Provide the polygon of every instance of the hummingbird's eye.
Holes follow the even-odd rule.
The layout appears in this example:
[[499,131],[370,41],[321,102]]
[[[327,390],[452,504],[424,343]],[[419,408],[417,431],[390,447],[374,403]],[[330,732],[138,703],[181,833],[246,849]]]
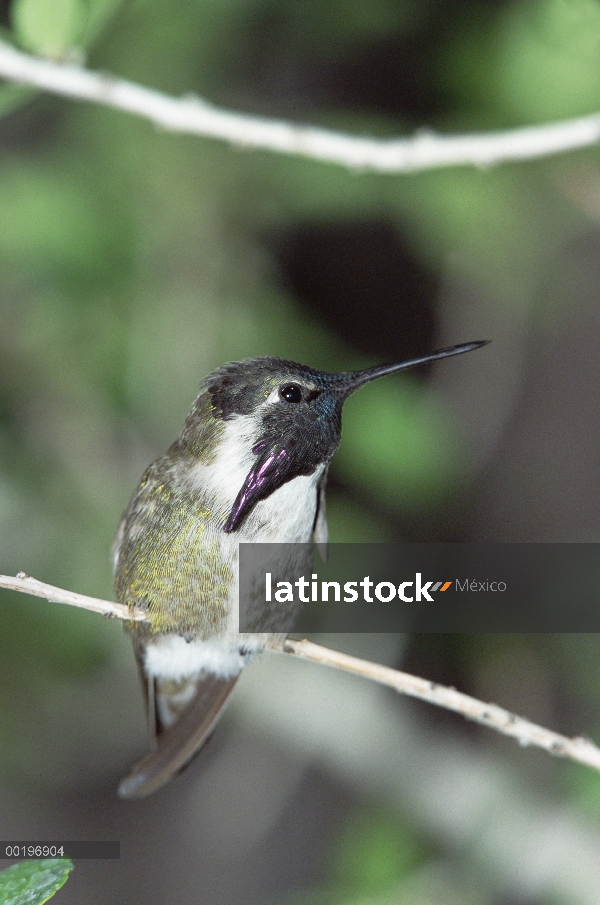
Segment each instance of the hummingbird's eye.
[[303,397],[301,388],[295,384],[286,384],[280,388],[280,394],[281,398],[290,403],[298,403],[302,401]]

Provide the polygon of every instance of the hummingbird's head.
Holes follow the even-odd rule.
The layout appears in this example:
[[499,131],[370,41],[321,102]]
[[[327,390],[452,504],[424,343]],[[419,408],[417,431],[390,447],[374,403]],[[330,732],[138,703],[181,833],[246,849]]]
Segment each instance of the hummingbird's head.
[[273,357],[250,359],[225,365],[213,372],[204,382],[202,395],[210,401],[211,417],[222,422],[234,422],[236,440],[246,446],[245,452],[250,466],[224,526],[225,533],[235,531],[258,502],[265,499],[285,483],[301,475],[310,475],[330,460],[340,442],[343,402],[359,387],[375,378],[477,348],[486,342],[476,342],[442,350],[419,358],[396,364],[377,366],[360,371],[335,374],[315,370],[300,364]]
[[318,371],[297,363],[271,357],[253,359],[224,365],[206,379],[204,386],[210,400],[213,416],[224,422],[233,422],[223,436],[233,448],[231,438],[235,436],[248,446],[247,452],[252,454],[251,464],[224,527],[225,532],[234,531],[259,501],[267,498],[282,485],[298,476],[313,474],[319,466],[329,460],[338,446],[341,432],[341,410],[345,396],[332,388],[337,376]]

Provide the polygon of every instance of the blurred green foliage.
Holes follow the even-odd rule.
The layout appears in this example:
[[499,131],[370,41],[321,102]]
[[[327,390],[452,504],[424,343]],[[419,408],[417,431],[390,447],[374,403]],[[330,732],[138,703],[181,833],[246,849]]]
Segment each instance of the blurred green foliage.
[[[597,226],[568,180],[598,188],[598,151],[483,171],[449,170],[399,178],[360,173],[159,132],[141,120],[110,110],[0,86],[0,179],[0,571],[24,570],[41,579],[85,593],[111,597],[109,550],[117,521],[143,469],[177,435],[202,376],[225,361],[270,353],[332,370],[370,365],[358,336],[354,347],[292,292],[281,277],[269,241],[304,223],[360,223],[378,216],[391,225],[422,266],[441,280],[451,261],[459,259],[476,289],[480,324],[565,322],[572,312],[545,291],[559,250]],[[338,0],[197,0],[174,7],[158,0],[15,0],[10,7],[11,38],[22,48],[59,59],[87,58],[88,64],[171,94],[198,93],[217,104],[384,136],[412,131],[416,117],[402,105],[395,115],[368,104],[335,102],[303,88],[319,61],[361,57],[382,40],[413,41],[427,55],[429,80],[444,86],[444,102],[423,126],[449,131],[508,127],[591,113],[600,107],[600,4],[595,0],[515,0],[498,4]],[[463,430],[442,396],[432,395],[421,378],[410,376],[371,385],[349,402],[328,505],[332,540],[379,541],[403,536],[404,518],[428,512],[434,526],[442,504],[461,496],[468,453]],[[26,786],[36,775],[40,733],[54,726],[49,705],[85,688],[62,731],[68,735],[88,711],[104,706],[96,677],[120,656],[118,626],[6,592],[0,602],[0,731],[0,769]],[[450,662],[466,684],[511,707],[534,671],[539,684],[521,700],[526,715],[557,714],[548,701],[567,693],[597,729],[598,637],[457,639],[448,658],[435,648],[427,665]],[[426,901],[397,891],[427,855],[410,832],[387,815],[352,812],[333,849],[327,892],[314,901]],[[580,770],[561,792],[600,821],[598,781]],[[97,745],[108,724],[86,725],[82,749]],[[378,299],[365,299],[365,322],[378,317]]]
[[367,900],[391,892],[398,886],[423,858],[424,852],[418,844],[413,833],[399,822],[397,816],[380,811],[367,811],[363,810],[350,814],[342,833],[336,841],[336,848],[332,854],[331,867],[334,874],[333,885],[341,902],[359,898]]
[[420,866],[425,863],[429,853],[426,846],[418,842],[413,831],[399,820],[398,815],[382,808],[366,807],[356,807],[348,813],[342,829],[328,851],[328,877],[320,890],[308,890],[284,899],[285,905],[336,905],[347,902],[384,903],[405,900],[406,888],[413,882],[418,889],[419,882],[414,880]]

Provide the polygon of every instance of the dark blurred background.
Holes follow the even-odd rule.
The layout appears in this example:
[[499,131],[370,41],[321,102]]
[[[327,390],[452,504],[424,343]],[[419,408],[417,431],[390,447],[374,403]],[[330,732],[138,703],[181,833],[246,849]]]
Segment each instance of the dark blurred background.
[[[384,177],[160,132],[130,115],[1,85],[0,101],[0,572],[24,571],[44,581],[99,597],[112,597],[109,551],[116,524],[145,466],[177,436],[202,377],[224,361],[270,353],[329,370],[357,368],[475,339],[494,340],[486,349],[417,373],[371,384],[346,405],[343,442],[332,466],[328,505],[332,541],[598,541],[600,515],[600,157],[596,148],[533,163]],[[147,746],[142,700],[131,650],[120,626],[83,612],[2,591],[0,602],[0,837],[4,839],[121,839],[121,862],[80,862],[56,902],[343,905],[574,905],[600,902],[600,776],[568,764],[357,679],[282,657],[265,657],[248,671],[225,718],[207,748],[183,777],[145,803],[120,802],[115,784]],[[448,132],[500,129],[582,115],[600,109],[600,2],[594,0],[195,0],[182,4],[145,0],[4,0],[0,7],[3,36],[34,52],[73,59],[174,95],[195,93],[228,108],[383,137],[429,129]],[[590,635],[328,636],[323,643],[448,683],[569,734],[600,738],[600,638]]]

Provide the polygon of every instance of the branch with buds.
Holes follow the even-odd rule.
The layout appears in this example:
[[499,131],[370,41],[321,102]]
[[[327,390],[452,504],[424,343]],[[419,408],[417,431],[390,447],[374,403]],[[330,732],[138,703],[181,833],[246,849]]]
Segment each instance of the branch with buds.
[[[524,747],[532,746],[541,748],[550,754],[572,760],[600,771],[600,748],[583,737],[569,738],[537,725],[494,704],[488,704],[456,690],[407,673],[334,651],[306,640],[298,641],[287,639],[282,646],[268,649],[347,671],[395,689],[398,693],[419,699],[454,712],[482,725],[515,739]],[[62,603],[91,611],[107,617],[125,620],[144,621],[144,613],[130,610],[124,605],[67,591],[41,582],[21,572],[16,577],[0,575],[0,587],[44,598],[50,602]]]
[[107,74],[91,71],[77,65],[31,56],[0,40],[0,78],[58,95],[118,109],[140,117],[165,130],[220,140],[241,148],[253,148],[335,164],[351,169],[392,173],[407,173],[451,166],[487,167],[506,161],[533,160],[600,143],[600,113],[560,122],[481,134],[439,135],[429,130],[421,130],[411,137],[382,140],[351,135],[280,120],[257,117],[219,108],[194,95],[176,98]]

